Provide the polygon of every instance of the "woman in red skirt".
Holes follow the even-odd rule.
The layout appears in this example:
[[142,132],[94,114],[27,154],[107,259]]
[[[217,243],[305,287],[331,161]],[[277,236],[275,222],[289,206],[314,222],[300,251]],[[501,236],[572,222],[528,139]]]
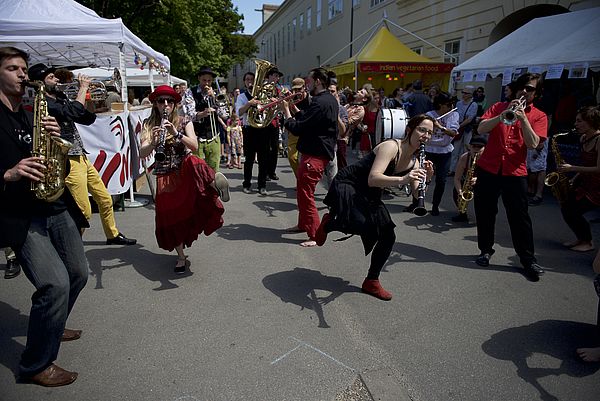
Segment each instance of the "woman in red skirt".
[[181,274],[185,272],[187,258],[183,250],[184,246],[188,247],[203,233],[208,236],[223,225],[224,208],[219,198],[226,203],[229,199],[229,183],[222,173],[215,173],[203,160],[191,154],[197,150],[198,144],[191,121],[185,117],[178,115],[176,106],[181,100],[180,95],[168,85],[161,85],[148,98],[153,104],[151,116],[144,121],[141,138],[140,157],[146,157],[154,151],[155,163],[153,172],[157,177],[155,206],[156,236],[159,247],[169,251],[176,250],[178,256],[174,273]]

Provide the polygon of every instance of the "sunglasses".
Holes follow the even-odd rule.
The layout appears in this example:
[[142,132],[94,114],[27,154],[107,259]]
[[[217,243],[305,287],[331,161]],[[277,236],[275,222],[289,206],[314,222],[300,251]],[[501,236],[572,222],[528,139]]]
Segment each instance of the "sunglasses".
[[465,95],[472,95],[472,93],[468,92],[462,91],[462,94]]
[[537,88],[535,86],[531,85],[526,85],[524,88],[525,91],[528,92],[535,92]]
[[175,102],[173,98],[170,98],[162,97],[155,100],[160,104],[164,104],[164,102],[167,102],[169,104],[174,104]]
[[417,132],[421,133],[422,134],[428,133],[430,135],[434,134],[433,133],[433,131],[421,126],[417,126],[416,128]]

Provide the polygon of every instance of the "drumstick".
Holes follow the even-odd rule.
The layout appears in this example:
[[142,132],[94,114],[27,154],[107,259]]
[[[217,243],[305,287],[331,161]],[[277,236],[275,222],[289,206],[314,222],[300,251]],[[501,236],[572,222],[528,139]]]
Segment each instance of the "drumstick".
[[442,119],[443,118],[453,112],[457,110],[457,108],[453,108],[453,109],[442,115],[436,118],[436,120]]

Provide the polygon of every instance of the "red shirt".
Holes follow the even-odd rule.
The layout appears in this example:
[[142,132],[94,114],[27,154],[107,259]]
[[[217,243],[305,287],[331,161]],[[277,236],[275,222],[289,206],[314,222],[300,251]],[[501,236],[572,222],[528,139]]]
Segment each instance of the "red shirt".
[[[512,125],[506,125],[500,122],[490,132],[485,150],[478,159],[477,165],[484,170],[493,174],[501,173],[504,176],[527,176],[527,171],[526,166],[527,148],[523,138],[520,121]],[[525,114],[534,132],[541,138],[547,138],[547,117],[544,113],[532,105],[528,105],[525,109]],[[510,102],[499,102],[490,107],[482,116],[482,120],[492,118],[502,113],[508,106]]]

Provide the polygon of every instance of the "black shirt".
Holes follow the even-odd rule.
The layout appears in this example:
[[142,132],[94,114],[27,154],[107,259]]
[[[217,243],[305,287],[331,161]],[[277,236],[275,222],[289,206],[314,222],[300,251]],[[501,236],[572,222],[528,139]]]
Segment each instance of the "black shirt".
[[323,91],[312,97],[310,105],[305,109],[297,113],[294,118],[290,118],[286,119],[284,125],[290,132],[299,137],[297,148],[300,153],[333,160],[335,153],[335,146],[337,139],[337,120],[339,112],[339,106],[338,102],[332,94],[327,91]]
[[87,153],[84,148],[82,139],[76,128],[75,123],[88,126],[94,123],[97,115],[85,109],[84,105],[76,101],[71,101],[62,94],[57,94],[56,99],[46,96],[48,111],[50,115],[56,118],[61,128],[61,137],[66,140],[72,143],[73,147],[69,151],[69,155],[80,155]]

